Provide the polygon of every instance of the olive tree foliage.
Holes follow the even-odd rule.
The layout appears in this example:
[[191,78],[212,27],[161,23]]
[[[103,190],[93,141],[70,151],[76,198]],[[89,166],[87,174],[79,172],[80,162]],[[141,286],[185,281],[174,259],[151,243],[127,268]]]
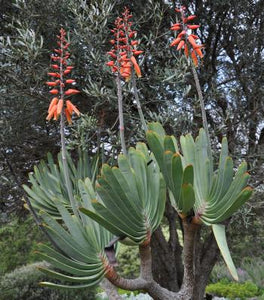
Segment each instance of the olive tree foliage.
[[[1,67],[3,76],[1,76],[1,147],[1,210],[6,211],[13,202],[13,208],[21,206],[19,185],[27,180],[25,175],[49,151],[55,154],[58,150],[59,139],[57,124],[44,122],[48,103],[48,91],[44,84],[50,61],[49,54],[59,30],[62,26],[69,34],[78,89],[83,92],[75,97],[83,117],[74,122],[73,126],[68,128],[68,145],[73,151],[80,147],[91,153],[100,150],[101,162],[115,158],[120,150],[120,143],[118,139],[117,104],[114,78],[105,65],[107,58],[105,54],[110,48],[109,40],[113,22],[124,6],[128,6],[133,14],[134,27],[138,32],[140,47],[145,52],[140,61],[143,78],[137,82],[140,93],[140,98],[146,119],[162,123],[167,133],[179,136],[190,131],[197,135],[197,129],[202,126],[201,115],[190,68],[187,61],[169,47],[173,35],[169,30],[171,23],[176,22],[176,16],[172,8],[183,3],[190,12],[196,14],[203,29],[199,34],[205,47],[205,56],[199,74],[205,101],[213,145],[217,150],[223,136],[226,135],[230,141],[229,150],[238,163],[243,158],[249,158],[251,170],[258,193],[263,193],[263,183],[261,177],[263,166],[263,70],[263,5],[261,0],[250,3],[246,1],[184,1],[178,4],[173,1],[107,1],[30,1],[18,0],[14,1],[2,1],[1,10]],[[181,258],[182,249],[175,229],[181,230],[177,215],[171,205],[167,201],[164,222],[169,225],[170,236],[167,242],[160,227],[154,232],[152,242],[154,276],[161,285],[177,292],[182,283],[183,269]],[[134,145],[138,139],[145,139],[133,99],[132,88],[129,83],[123,86],[124,92],[125,130],[127,146]],[[216,243],[208,231],[204,230],[200,237],[202,248],[212,254],[211,260],[205,278],[205,283],[218,254]]]

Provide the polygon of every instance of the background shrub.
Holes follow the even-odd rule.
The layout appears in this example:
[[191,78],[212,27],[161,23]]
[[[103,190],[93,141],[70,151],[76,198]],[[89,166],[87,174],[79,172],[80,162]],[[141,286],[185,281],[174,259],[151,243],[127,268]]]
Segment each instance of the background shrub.
[[40,262],[21,267],[16,269],[12,272],[6,274],[0,278],[0,300],[56,300],[91,300],[95,299],[95,290],[89,290],[85,289],[79,290],[66,290],[52,289],[45,287],[41,287],[38,283],[41,281],[48,281],[49,279],[42,273],[36,268],[39,266],[44,267],[48,267],[48,263]]
[[118,254],[118,271],[121,275],[122,276],[129,278],[135,278],[139,276],[140,264],[139,260],[138,247],[133,247],[120,244],[120,248]]
[[244,299],[251,297],[259,296],[261,295],[263,291],[262,291],[253,283],[248,281],[244,283],[230,282],[226,279],[223,279],[217,283],[209,284],[206,289],[206,292],[213,295],[218,296],[226,297],[230,299],[237,299],[235,298]]
[[0,228],[0,276],[4,275],[7,272],[9,272],[20,266],[30,263],[35,262],[37,258],[33,251],[37,249],[37,242],[45,240],[41,232],[30,216],[23,220],[19,221],[17,217],[11,222],[5,225]]

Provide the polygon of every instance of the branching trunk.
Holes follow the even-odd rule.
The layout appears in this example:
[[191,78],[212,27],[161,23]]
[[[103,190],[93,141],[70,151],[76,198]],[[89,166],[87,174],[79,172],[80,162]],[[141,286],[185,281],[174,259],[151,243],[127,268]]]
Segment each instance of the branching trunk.
[[155,231],[152,237],[151,243],[152,249],[152,257],[153,259],[152,268],[154,279],[163,287],[175,292],[178,291],[182,283],[183,277],[182,250],[179,240],[177,232],[176,224],[178,220],[178,216],[175,210],[171,205],[169,201],[167,201],[165,215],[168,221],[169,225],[169,230],[170,236],[167,242],[165,238],[160,227]]

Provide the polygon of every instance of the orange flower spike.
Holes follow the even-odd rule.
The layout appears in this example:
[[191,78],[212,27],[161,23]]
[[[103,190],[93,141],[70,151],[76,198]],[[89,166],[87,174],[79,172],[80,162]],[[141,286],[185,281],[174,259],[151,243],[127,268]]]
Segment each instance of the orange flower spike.
[[195,66],[198,66],[198,57],[202,58],[203,56],[202,50],[201,49],[205,46],[197,44],[196,40],[200,38],[196,35],[191,33],[190,30],[194,30],[200,27],[200,25],[192,25],[186,24],[189,22],[195,19],[197,15],[194,15],[186,16],[186,6],[182,6],[174,10],[182,15],[181,16],[181,23],[176,23],[172,25],[171,30],[178,30],[180,26],[182,30],[178,35],[176,39],[172,41],[171,46],[173,46],[178,45],[176,50],[184,49],[184,53],[187,58],[189,57],[189,51],[191,47],[192,49],[190,55]]
[[133,63],[134,69],[138,77],[142,77],[140,68],[134,56],[130,56],[132,57],[130,58],[132,63]]
[[[72,89],[64,90],[66,84],[70,84],[75,83],[75,79],[65,79],[59,74],[68,75],[74,67],[69,65],[67,61],[71,54],[66,50],[69,46],[71,44],[67,42],[65,38],[66,34],[65,29],[60,29],[60,35],[57,36],[58,40],[57,43],[60,48],[58,49],[53,49],[56,54],[51,56],[51,60],[61,62],[56,64],[52,64],[51,67],[57,71],[57,73],[53,72],[47,74],[53,77],[58,78],[57,80],[51,81],[46,82],[47,85],[53,87],[60,86],[60,90],[55,88],[50,90],[50,93],[55,95],[59,94],[61,96],[53,98],[49,106],[47,119],[48,121],[52,119],[57,120],[59,116],[64,112],[69,123],[71,123],[71,115],[67,109],[67,113],[64,107],[64,96],[73,95],[81,92],[76,89]],[[79,116],[80,113],[78,109],[72,104],[71,110],[76,112]]]
[[[119,73],[121,77],[127,81],[131,78],[131,67],[133,66],[138,77],[141,77],[141,72],[138,64],[135,57],[143,53],[143,51],[138,50],[137,47],[139,41],[135,39],[137,32],[131,29],[132,23],[130,20],[132,16],[126,7],[123,13],[122,12],[122,17],[118,17],[115,21],[115,28],[110,31],[113,33],[114,39],[111,40],[111,44],[113,44],[112,50],[106,53],[111,56],[111,62],[106,63],[111,69],[113,73]],[[130,63],[133,61],[133,64]]]
[[63,107],[63,99],[60,99],[57,106],[57,115],[60,115],[61,112]]

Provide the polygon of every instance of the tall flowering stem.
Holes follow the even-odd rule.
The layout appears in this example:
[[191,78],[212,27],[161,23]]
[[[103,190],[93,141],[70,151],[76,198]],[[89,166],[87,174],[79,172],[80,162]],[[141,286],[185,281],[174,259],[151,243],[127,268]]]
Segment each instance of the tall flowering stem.
[[[200,104],[202,116],[203,126],[205,130],[207,137],[208,141],[208,145],[210,145],[210,138],[209,134],[208,125],[202,92],[198,76],[196,69],[199,63],[198,58],[202,59],[203,57],[202,49],[204,48],[204,45],[196,43],[200,39],[197,35],[192,33],[192,31],[198,29],[201,25],[192,24],[188,24],[193,21],[197,17],[194,15],[186,16],[186,7],[182,6],[175,11],[180,14],[181,21],[172,25],[171,30],[174,31],[180,31],[176,38],[171,42],[170,46],[177,46],[177,51],[184,50],[185,57],[189,58],[189,54],[190,54],[193,64],[191,68],[193,75],[198,96]],[[209,151],[211,151],[211,147],[209,147]]]
[[137,106],[142,125],[145,130],[147,129],[146,123],[144,117],[141,107],[138,94],[134,73],[139,77],[141,77],[141,71],[136,58],[139,55],[143,53],[143,51],[137,49],[139,42],[135,39],[137,32],[131,28],[133,23],[129,20],[132,18],[132,14],[130,14],[129,9],[125,8],[123,14],[122,12],[122,17],[118,17],[115,22],[115,26],[113,30],[110,31],[113,33],[113,38],[110,42],[113,46],[111,50],[107,54],[112,58],[107,64],[111,69],[114,74],[120,79],[122,79],[127,82],[132,80],[132,84],[133,92]]
[[51,55],[51,60],[55,63],[50,66],[56,71],[47,74],[52,77],[52,81],[46,82],[46,84],[52,88],[49,92],[53,95],[57,95],[51,101],[49,106],[47,119],[48,121],[52,119],[57,120],[60,116],[60,125],[61,147],[63,166],[66,185],[72,208],[75,215],[78,215],[78,207],[73,195],[72,186],[70,179],[68,166],[67,161],[67,154],[65,142],[65,117],[70,125],[72,121],[71,117],[73,113],[80,115],[79,110],[74,106],[70,100],[66,99],[66,97],[76,94],[81,93],[77,90],[72,88],[64,89],[67,85],[75,83],[75,79],[65,79],[71,72],[74,66],[68,65],[68,59],[71,55],[67,50],[70,44],[65,40],[66,33],[64,29],[60,29],[60,35],[57,36],[57,44],[59,47],[58,49],[54,49],[54,54]]
[[124,121],[123,106],[123,102],[122,89],[121,84],[120,75],[118,75],[116,76],[117,94],[118,102],[119,120],[119,127],[121,144],[122,150],[124,155],[127,155],[124,132]]

